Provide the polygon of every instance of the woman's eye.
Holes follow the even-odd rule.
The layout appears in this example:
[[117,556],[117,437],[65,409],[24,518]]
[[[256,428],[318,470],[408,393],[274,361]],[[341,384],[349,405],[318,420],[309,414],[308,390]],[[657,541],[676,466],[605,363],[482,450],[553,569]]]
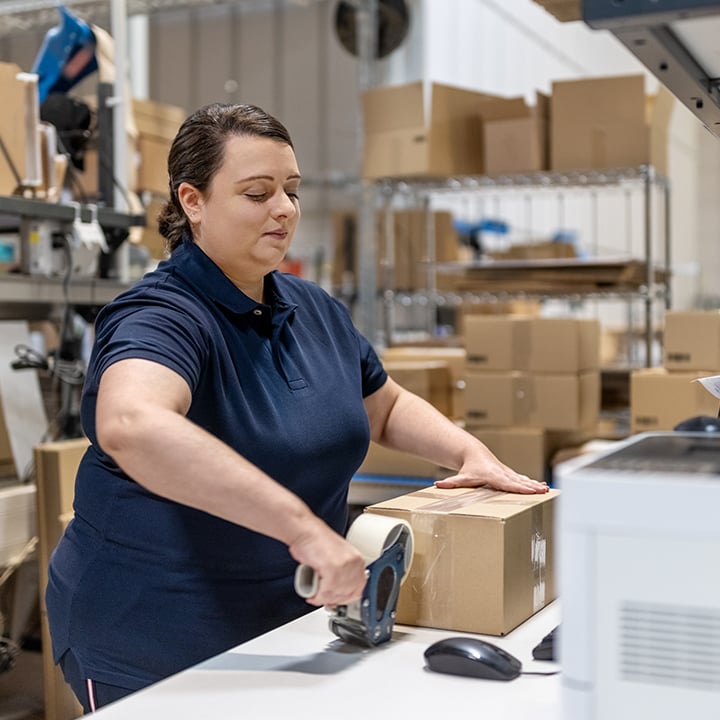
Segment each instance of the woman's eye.
[[246,193],[246,197],[251,200],[255,202],[261,202],[266,198],[265,194],[254,194]]
[[288,197],[295,201],[299,201],[299,194],[296,192],[288,192],[286,193]]

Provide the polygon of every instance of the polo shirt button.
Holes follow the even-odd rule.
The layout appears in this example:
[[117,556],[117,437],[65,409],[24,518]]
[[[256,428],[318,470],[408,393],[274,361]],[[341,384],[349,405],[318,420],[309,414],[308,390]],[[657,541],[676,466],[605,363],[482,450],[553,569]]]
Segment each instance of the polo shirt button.
[[261,309],[257,308],[253,310],[253,314],[257,316],[261,316],[263,313]]

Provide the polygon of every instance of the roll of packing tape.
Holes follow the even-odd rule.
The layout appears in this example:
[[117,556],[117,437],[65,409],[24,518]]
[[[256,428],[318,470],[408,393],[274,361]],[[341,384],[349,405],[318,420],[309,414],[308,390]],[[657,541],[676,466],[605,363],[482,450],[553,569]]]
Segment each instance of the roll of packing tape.
[[[364,513],[355,520],[348,531],[346,539],[361,553],[367,566],[380,557],[386,550],[399,542],[404,545],[404,577],[406,577],[412,561],[414,542],[411,526],[406,522],[396,518],[369,513]],[[318,592],[319,578],[313,568],[307,565],[299,565],[296,570],[294,582],[296,592],[302,597],[312,597]]]

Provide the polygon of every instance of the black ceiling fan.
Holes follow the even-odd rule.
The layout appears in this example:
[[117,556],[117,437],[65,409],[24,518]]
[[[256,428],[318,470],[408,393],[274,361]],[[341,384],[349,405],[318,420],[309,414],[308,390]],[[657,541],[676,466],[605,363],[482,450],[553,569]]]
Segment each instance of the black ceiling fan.
[[[377,19],[376,59],[384,58],[400,46],[407,35],[410,21],[408,8],[405,0],[378,0]],[[340,42],[347,51],[358,57],[357,36],[358,28],[356,3],[342,1],[337,4],[335,16],[335,28]]]

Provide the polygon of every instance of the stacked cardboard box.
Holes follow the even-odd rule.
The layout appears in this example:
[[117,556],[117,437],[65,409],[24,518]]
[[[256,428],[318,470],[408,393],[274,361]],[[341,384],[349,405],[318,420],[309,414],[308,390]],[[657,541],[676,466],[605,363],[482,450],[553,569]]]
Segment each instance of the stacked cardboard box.
[[665,316],[663,362],[663,367],[634,370],[631,376],[631,432],[672,430],[681,421],[699,415],[718,416],[718,400],[699,383],[695,382],[698,378],[720,374],[720,311],[692,311],[668,311]]
[[600,329],[597,320],[519,316],[486,316],[478,315],[465,318],[465,344],[467,356],[465,399],[466,428],[481,439],[502,461],[516,469],[537,478],[545,477],[548,462],[553,453],[567,444],[577,444],[597,427],[600,406],[599,343]]
[[405,362],[427,362],[441,365],[447,368],[444,379],[447,383],[441,392],[443,396],[441,406],[435,405],[453,420],[464,420],[464,382],[466,359],[466,350],[461,347],[435,347],[395,346],[382,350],[381,358],[390,373],[396,381],[401,382],[392,369],[394,364]]
[[439,177],[537,171],[547,169],[547,98],[539,94],[536,107],[528,107],[523,98],[505,98],[442,84],[417,82],[402,85],[370,89],[362,95],[364,138],[363,178],[399,177]]
[[[671,93],[662,87],[655,96],[645,93],[645,76],[638,74],[560,81],[554,82],[550,97],[537,92],[535,104],[530,106],[521,98],[500,97],[449,85],[419,82],[367,90],[362,97],[364,137],[363,177],[372,179],[388,177],[405,178],[432,177],[438,178],[465,175],[499,175],[554,170],[562,172],[615,168],[634,168],[651,164],[662,174],[667,174],[668,125],[675,101]],[[554,4],[554,10],[564,13],[568,10],[567,3]]]

